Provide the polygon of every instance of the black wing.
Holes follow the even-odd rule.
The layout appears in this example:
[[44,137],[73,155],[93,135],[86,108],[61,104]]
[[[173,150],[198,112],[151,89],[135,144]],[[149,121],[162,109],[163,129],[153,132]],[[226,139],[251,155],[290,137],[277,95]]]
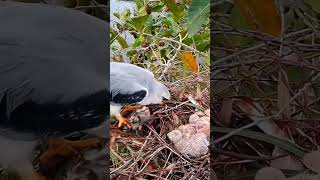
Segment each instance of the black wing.
[[[66,130],[85,129],[91,126],[90,123],[94,126],[96,122],[90,122],[68,119],[73,113],[80,117],[83,113],[88,114],[92,108],[105,111],[109,109],[106,103],[108,103],[108,82],[106,77],[109,73],[108,66],[108,56],[107,44],[109,37],[109,23],[88,15],[82,12],[60,7],[37,4],[5,2],[0,2],[0,24],[2,24],[0,31],[0,125],[9,125],[15,128],[19,127],[23,129],[57,129]],[[39,119],[47,116],[45,113],[59,115],[54,118]],[[33,120],[32,114],[38,114],[38,120]],[[89,102],[94,103],[94,107],[90,105],[84,105]],[[86,107],[78,107],[80,102],[86,102],[81,104]],[[65,116],[65,120],[62,120],[65,113],[71,113]]]
[[147,92],[145,90],[141,90],[134,93],[130,94],[121,94],[119,93],[113,96],[113,99],[112,96],[112,94],[110,94],[111,100],[112,102],[120,104],[134,104],[139,102],[143,100],[146,96]]

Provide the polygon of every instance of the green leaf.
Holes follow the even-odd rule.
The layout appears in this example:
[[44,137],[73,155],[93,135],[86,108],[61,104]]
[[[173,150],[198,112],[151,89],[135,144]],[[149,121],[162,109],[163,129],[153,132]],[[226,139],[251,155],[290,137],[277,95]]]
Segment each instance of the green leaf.
[[209,66],[210,66],[210,57],[207,57],[205,60],[205,64]]
[[180,17],[181,19],[183,13],[180,8],[176,3],[175,0],[162,0],[165,5],[166,5],[169,10],[174,16],[176,21],[180,20]]
[[120,16],[120,19],[125,20],[129,18],[131,14],[131,13],[129,9],[124,9],[126,10],[123,10]]
[[137,9],[139,9],[144,6],[144,0],[136,0],[136,5]]
[[120,15],[121,14],[117,13],[112,14],[119,19],[120,19]]
[[208,23],[209,16],[210,10],[210,4],[209,0],[197,0],[199,1],[193,0],[189,9],[188,14],[187,25],[188,33],[189,37],[191,37],[197,33],[201,28],[203,24]]
[[142,36],[139,38],[135,39],[135,41],[132,45],[132,48],[135,48],[141,45],[141,43],[144,38]]
[[200,51],[200,52],[204,52],[208,50],[210,46],[210,41],[208,40],[204,41],[203,41],[198,44],[196,44],[196,49]]
[[161,37],[161,36],[164,37],[170,37],[172,35],[173,31],[173,30],[168,28],[164,28],[160,30],[158,35]]
[[[272,144],[281,148],[296,155],[300,157],[303,157],[307,150],[287,140],[283,139],[281,139],[277,137],[262,133],[254,131],[248,130],[244,130],[237,133],[235,134],[237,135],[245,137],[262,141]],[[213,132],[224,133],[229,133],[235,130],[235,128],[229,128],[217,127],[213,127],[212,130]]]
[[149,15],[144,15],[146,16],[141,16],[133,18],[132,17],[132,21],[130,22],[133,27],[138,31],[141,31],[144,26],[145,23],[149,17]]
[[127,48],[129,47],[125,39],[120,36],[120,34],[116,31],[114,29],[110,28],[111,36],[111,44],[116,40],[117,40],[119,44],[120,44],[122,48]]
[[182,41],[183,43],[187,45],[192,45],[190,44],[196,43],[196,44],[204,40],[209,40],[209,35],[208,33],[204,33],[202,34],[197,34],[190,38],[187,38]]
[[160,12],[160,11],[163,7],[163,5],[159,5],[152,7],[152,11],[155,12]]

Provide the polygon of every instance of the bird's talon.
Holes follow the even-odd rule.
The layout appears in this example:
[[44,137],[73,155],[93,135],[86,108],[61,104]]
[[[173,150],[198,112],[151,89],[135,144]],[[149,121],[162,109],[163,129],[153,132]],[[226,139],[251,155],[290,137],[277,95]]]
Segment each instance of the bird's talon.
[[117,116],[116,118],[118,122],[118,127],[122,127],[122,125],[124,125],[128,127],[130,130],[132,128],[127,118],[126,118],[122,116]]

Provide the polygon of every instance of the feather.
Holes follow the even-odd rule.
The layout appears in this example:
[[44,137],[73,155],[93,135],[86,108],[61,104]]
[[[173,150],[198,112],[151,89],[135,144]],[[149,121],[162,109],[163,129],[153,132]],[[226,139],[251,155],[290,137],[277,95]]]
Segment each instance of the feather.
[[[106,80],[109,70],[105,68],[107,64],[105,60],[108,55],[106,49],[109,36],[108,32],[109,24],[104,21],[81,12],[61,7],[57,7],[38,4],[7,2],[0,2],[0,22],[7,24],[0,29],[0,125],[21,130],[30,130],[41,134],[47,131],[70,131],[86,129],[97,125],[96,122],[85,120],[90,119],[88,115],[92,113],[92,117],[100,113],[108,114],[105,104],[108,100],[108,84]],[[92,109],[97,111],[91,113]],[[105,116],[99,119],[104,120]],[[88,30],[88,26],[93,28]]]
[[112,102],[120,104],[127,104],[134,103],[143,105],[154,104],[158,104],[162,102],[163,98],[170,99],[170,94],[168,88],[164,85],[155,79],[153,73],[149,71],[135,65],[124,63],[110,62],[110,93],[112,97]]
[[[105,124],[105,116],[108,112],[106,105],[108,101],[108,82],[106,78],[110,71],[105,68],[108,64],[106,60],[108,58],[107,43],[109,39],[109,23],[76,10],[60,7],[29,3],[6,2],[0,1],[0,22],[5,25],[1,26],[0,31],[0,145],[0,164],[5,167],[12,168],[28,175],[32,169],[32,150],[40,136],[47,132],[64,131],[60,136],[77,130],[98,131],[108,136],[106,132],[101,130],[99,123]],[[99,117],[99,121],[90,121],[89,114],[100,115],[104,112],[104,117]],[[98,114],[90,112],[93,108]]]

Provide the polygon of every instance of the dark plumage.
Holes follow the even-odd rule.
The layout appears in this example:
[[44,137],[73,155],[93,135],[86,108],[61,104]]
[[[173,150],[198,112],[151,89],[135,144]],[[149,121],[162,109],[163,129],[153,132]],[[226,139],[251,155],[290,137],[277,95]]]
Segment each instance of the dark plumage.
[[[32,168],[29,157],[36,140],[44,134],[59,133],[63,135],[76,131],[85,131],[105,125],[109,113],[108,64],[108,55],[109,27],[108,23],[79,11],[53,6],[7,2],[0,2],[0,126],[0,165],[7,167],[13,167],[24,173],[29,173]],[[106,127],[103,135],[108,136]]]
[[119,93],[112,97],[112,94],[111,95],[112,99],[110,100],[115,103],[124,104],[134,104],[139,102],[143,100],[145,97],[147,93],[145,90],[142,90],[135,92],[131,94],[123,94]]
[[106,102],[108,102],[107,75],[108,75],[107,58],[108,23],[77,11],[73,11],[63,8],[33,4],[21,4],[1,3],[0,12],[0,50],[0,124],[11,127],[37,132],[54,130],[69,131],[85,129],[96,126],[97,122],[87,122],[90,118],[84,118],[84,113],[102,121],[107,113]]

